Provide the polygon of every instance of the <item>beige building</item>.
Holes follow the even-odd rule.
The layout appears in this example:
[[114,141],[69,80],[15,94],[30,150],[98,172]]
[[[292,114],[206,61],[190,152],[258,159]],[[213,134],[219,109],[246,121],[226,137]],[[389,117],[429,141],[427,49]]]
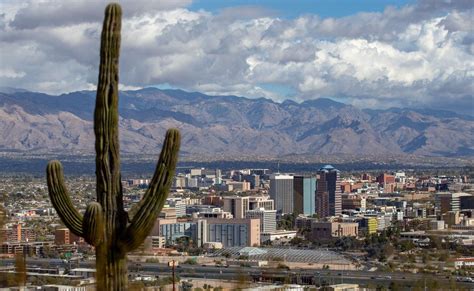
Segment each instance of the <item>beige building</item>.
[[155,222],[155,223],[150,234],[150,236],[159,236],[160,234],[160,225],[171,224],[177,223],[177,219],[175,218],[158,218]]
[[274,200],[269,198],[268,196],[252,196],[244,197],[233,196],[229,197],[223,197],[223,210],[232,214],[236,218],[245,218],[248,210],[260,209],[262,208],[266,210],[274,210]]
[[312,236],[313,240],[324,239],[329,239],[337,237],[341,237],[348,236],[357,237],[358,233],[358,223],[338,222],[312,222]]
[[144,251],[149,252],[151,252],[155,250],[160,249],[165,247],[166,241],[165,237],[161,236],[148,236],[143,243]]
[[55,244],[58,245],[67,245],[75,243],[83,243],[84,239],[83,238],[78,236],[73,233],[67,228],[61,228],[55,230]]
[[230,182],[226,182],[226,190],[228,191],[232,191],[236,192],[238,191],[242,192],[246,191],[250,191],[251,188],[250,183],[251,182],[241,181],[243,182],[236,181],[232,181]]
[[460,224],[461,220],[461,219],[459,211],[448,211],[442,215],[443,220],[448,227],[450,227],[454,225]]
[[246,213],[249,209],[249,197],[242,197],[233,196],[229,197],[224,197],[223,204],[223,209],[225,212],[229,212],[235,217],[233,218],[241,219],[246,217]]
[[246,216],[246,218],[255,218],[260,219],[260,228],[261,232],[274,232],[276,229],[276,210],[267,210],[263,208],[259,208],[261,209],[256,209],[248,210]]
[[159,215],[160,218],[166,218],[164,219],[172,218],[176,218],[177,216],[176,212],[176,208],[174,207],[170,207],[169,205],[165,205],[162,209]]
[[260,246],[260,219],[207,219],[207,242],[218,242],[222,243],[223,247],[242,246]]
[[266,210],[274,210],[274,200],[269,198],[269,196],[249,196],[249,209],[258,209],[263,208]]

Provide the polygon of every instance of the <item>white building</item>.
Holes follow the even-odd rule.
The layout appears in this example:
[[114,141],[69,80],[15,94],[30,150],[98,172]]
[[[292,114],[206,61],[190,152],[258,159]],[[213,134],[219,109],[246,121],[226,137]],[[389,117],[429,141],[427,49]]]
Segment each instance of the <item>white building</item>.
[[458,258],[454,260],[454,265],[456,269],[462,268],[465,267],[473,267],[474,265],[474,257],[461,257],[463,258]]
[[261,232],[274,232],[276,229],[276,210],[267,210],[263,208],[259,208],[259,209],[248,210],[246,214],[246,218],[259,218],[260,220]]
[[282,239],[291,239],[297,236],[297,231],[293,231],[281,230],[282,231],[269,232],[265,233],[261,233],[261,241],[262,243],[268,241],[273,241],[277,239],[281,240]]

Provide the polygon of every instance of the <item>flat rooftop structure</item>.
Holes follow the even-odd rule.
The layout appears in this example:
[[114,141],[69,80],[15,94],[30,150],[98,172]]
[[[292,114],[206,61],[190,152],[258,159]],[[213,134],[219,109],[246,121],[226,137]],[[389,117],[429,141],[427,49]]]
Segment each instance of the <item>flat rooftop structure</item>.
[[335,252],[323,249],[300,249],[278,248],[258,248],[228,247],[228,248],[217,250],[211,256],[224,256],[224,254],[229,254],[232,256],[237,257],[241,255],[247,255],[250,260],[265,260],[270,261],[276,258],[289,262],[314,263],[350,264],[350,261],[343,256]]

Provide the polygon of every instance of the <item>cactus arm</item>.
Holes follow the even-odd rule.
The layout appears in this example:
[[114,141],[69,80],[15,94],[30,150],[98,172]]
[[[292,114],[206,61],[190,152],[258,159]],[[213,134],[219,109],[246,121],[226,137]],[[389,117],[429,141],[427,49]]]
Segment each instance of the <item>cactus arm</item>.
[[47,181],[49,196],[53,205],[61,219],[70,230],[75,234],[82,237],[83,236],[82,221],[83,220],[81,214],[77,211],[73,205],[68,192],[65,186],[62,167],[61,162],[54,160],[48,163],[46,172],[47,176]]
[[127,251],[135,250],[145,239],[151,230],[165,202],[172,183],[177,161],[180,144],[180,134],[178,129],[168,129],[155,172],[149,187],[144,196],[137,211],[130,224],[121,238],[121,242]]
[[87,207],[84,216],[82,225],[84,233],[84,238],[90,245],[96,246],[102,242],[104,234],[104,224],[103,219],[102,208],[100,204],[96,202],[91,202]]

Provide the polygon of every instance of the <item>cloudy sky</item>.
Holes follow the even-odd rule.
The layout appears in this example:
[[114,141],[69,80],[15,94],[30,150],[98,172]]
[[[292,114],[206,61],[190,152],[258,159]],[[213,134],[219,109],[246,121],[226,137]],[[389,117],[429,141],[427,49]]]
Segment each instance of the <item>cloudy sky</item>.
[[[285,99],[302,100],[328,97],[364,108],[411,107],[439,108],[474,114],[474,60],[473,5],[471,0],[426,0],[416,1],[364,0],[302,0],[298,1],[262,0],[194,0],[123,0],[124,19],[122,29],[122,41],[120,82],[125,90],[153,86],[164,88],[178,88],[210,94],[231,94],[250,97],[267,97],[279,102]],[[0,0],[0,85],[54,94],[86,89],[95,89],[98,73],[99,39],[105,1],[89,0],[44,0],[38,1]]]

